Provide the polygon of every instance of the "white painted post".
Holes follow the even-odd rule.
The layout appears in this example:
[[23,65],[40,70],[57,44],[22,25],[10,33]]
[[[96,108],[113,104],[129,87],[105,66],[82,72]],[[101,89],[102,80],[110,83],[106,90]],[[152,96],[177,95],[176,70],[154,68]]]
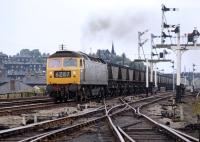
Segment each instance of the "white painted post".
[[182,105],[180,105],[180,118],[182,122],[184,120],[183,109]]
[[26,115],[24,114],[22,114],[22,124],[25,125],[26,125]]
[[34,113],[34,123],[37,123],[37,115],[38,114]]
[[155,88],[159,87],[157,85],[157,67],[155,63],[155,82],[154,80],[155,84]]
[[173,69],[173,92],[175,92],[175,81],[174,78],[175,80],[174,71],[174,67]]
[[150,62],[150,67],[151,71],[150,82],[153,82],[153,64],[154,63]]
[[80,104],[77,104],[77,110],[80,110]]
[[194,66],[193,68],[193,74],[192,78],[193,76],[192,81],[192,88],[194,93]]
[[149,82],[148,71],[148,59],[146,59],[146,86],[147,90],[149,86]]
[[93,102],[89,101],[89,106],[92,107],[92,103]]
[[150,74],[150,89],[152,95],[153,93],[153,64],[154,63],[150,62],[150,71],[151,69]]
[[146,57],[146,93],[148,97],[149,87],[149,78],[148,73],[149,75],[148,70],[148,59]]
[[[150,88],[151,86],[150,90],[151,88],[151,94],[153,94],[153,88],[154,90],[153,85],[153,62],[151,61],[150,64],[150,70],[151,68],[150,75]],[[153,52],[152,52],[154,44],[153,41],[153,35],[151,35],[151,59],[152,61],[153,57]]]
[[180,102],[181,100],[181,90],[180,81],[181,77],[180,79],[181,71],[181,54],[180,39],[180,25],[178,25],[179,27],[179,32],[177,32],[177,52],[176,56],[177,64],[177,69],[176,67],[177,71],[177,79],[176,86],[177,84],[176,89],[176,102]]

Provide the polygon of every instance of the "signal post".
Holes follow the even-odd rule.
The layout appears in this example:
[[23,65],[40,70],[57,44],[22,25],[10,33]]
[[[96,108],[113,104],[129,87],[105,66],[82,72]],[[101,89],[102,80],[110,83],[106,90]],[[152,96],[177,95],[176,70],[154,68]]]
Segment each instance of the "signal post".
[[[180,41],[180,25],[169,25],[165,23],[167,22],[163,20],[166,19],[164,14],[168,11],[177,11],[177,9],[175,8],[168,8],[163,5],[162,6],[162,17],[161,34],[161,44],[157,44],[152,48],[165,48],[170,49],[174,51],[175,51],[176,55],[176,67],[177,65],[176,72],[177,79],[176,82],[176,101],[177,103],[181,102],[181,96],[183,92],[182,90],[183,88],[181,85],[181,57],[184,51],[191,50],[193,50],[200,49],[200,45],[198,43],[197,45],[197,40],[200,34],[199,33],[196,28],[194,29],[192,33],[187,34],[187,44],[181,44]],[[168,32],[170,31],[175,33],[176,35],[177,40],[177,44],[165,44],[165,40],[166,38],[170,38],[171,40],[172,36],[171,36],[169,32],[169,34],[170,35],[165,34],[164,29],[168,29]],[[174,28],[173,30],[169,30],[169,28]],[[191,44],[188,44],[189,43]]]

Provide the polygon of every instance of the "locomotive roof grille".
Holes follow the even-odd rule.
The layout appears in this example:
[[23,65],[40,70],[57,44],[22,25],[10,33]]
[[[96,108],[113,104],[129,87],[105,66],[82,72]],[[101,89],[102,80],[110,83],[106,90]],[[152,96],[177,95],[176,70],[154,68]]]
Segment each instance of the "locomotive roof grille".
[[49,58],[65,57],[81,57],[85,59],[85,60],[89,60],[97,62],[104,63],[105,65],[105,61],[99,58],[93,57],[81,52],[66,51],[57,51],[57,52],[49,56]]

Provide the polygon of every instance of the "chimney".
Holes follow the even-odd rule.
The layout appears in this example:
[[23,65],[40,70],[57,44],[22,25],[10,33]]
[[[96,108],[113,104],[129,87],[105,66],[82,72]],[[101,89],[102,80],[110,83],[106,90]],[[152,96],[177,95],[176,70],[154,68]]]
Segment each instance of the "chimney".
[[15,80],[12,80],[11,78],[10,83],[10,89],[11,91],[15,91]]

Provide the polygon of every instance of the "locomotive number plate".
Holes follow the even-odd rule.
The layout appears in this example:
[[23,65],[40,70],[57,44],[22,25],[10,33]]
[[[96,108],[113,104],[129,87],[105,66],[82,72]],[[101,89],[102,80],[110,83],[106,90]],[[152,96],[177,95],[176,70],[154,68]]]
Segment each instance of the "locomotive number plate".
[[55,71],[54,73],[54,77],[57,78],[67,78],[71,77],[71,71]]

